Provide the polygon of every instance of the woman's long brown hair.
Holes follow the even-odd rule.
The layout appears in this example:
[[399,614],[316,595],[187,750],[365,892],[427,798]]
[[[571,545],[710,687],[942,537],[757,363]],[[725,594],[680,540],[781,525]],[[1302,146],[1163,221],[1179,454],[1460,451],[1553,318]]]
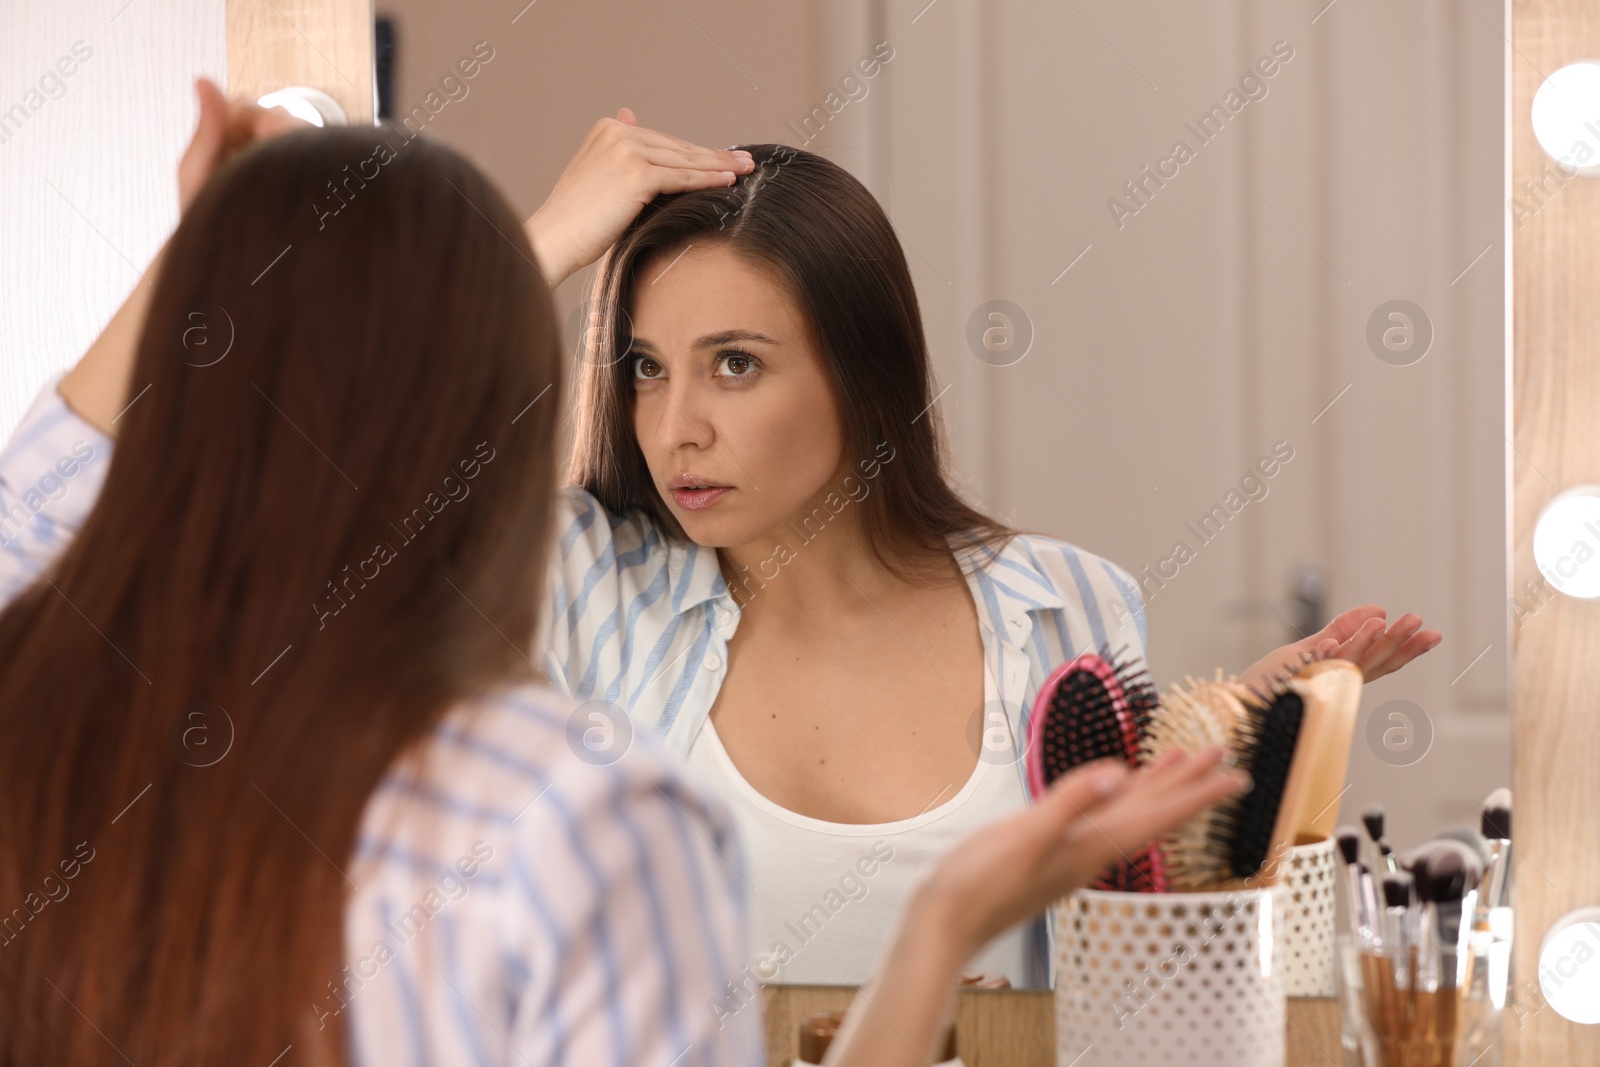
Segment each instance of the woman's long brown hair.
[[526,679],[547,543],[560,349],[550,299],[516,215],[480,172],[451,151],[421,139],[392,150],[372,130],[301,131],[246,149],[206,185],[175,232],[154,290],[104,492],[69,549],[0,616],[0,1060],[7,1064],[270,1065],[292,1044],[291,1064],[346,1062],[343,1015],[320,1021],[315,1002],[342,973],[346,869],[363,809],[382,774],[421,742],[453,704],[475,693]]
[[838,400],[851,465],[892,454],[893,460],[879,465],[874,491],[861,501],[859,514],[868,547],[890,571],[908,577],[939,570],[954,544],[999,545],[1014,531],[970,506],[950,484],[948,452],[934,399],[932,371],[913,282],[894,228],[871,193],[842,167],[814,153],[778,144],[747,144],[757,166],[730,186],[661,196],[647,206],[602,261],[590,295],[593,322],[582,355],[570,477],[616,514],[638,508],[674,537],[687,538],[656,489],[632,426],[631,308],[639,271],[658,255],[668,257],[690,244],[725,246],[766,269],[788,290],[816,336]]

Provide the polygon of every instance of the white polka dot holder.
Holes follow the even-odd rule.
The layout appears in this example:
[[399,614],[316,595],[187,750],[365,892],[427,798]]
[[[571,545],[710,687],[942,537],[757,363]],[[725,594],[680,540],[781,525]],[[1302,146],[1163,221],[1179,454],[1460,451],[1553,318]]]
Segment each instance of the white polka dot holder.
[[1055,993],[1058,1067],[1103,1067],[1177,1065],[1188,1067],[1283,1067],[1286,1044],[1286,954],[1283,934],[1287,895],[1285,885],[1268,888],[1219,892],[1148,894],[1078,890],[1057,911],[1057,977]]
[[1286,892],[1286,911],[1284,931],[1287,993],[1291,997],[1334,997],[1337,993],[1335,964],[1336,912],[1336,884],[1339,877],[1339,859],[1336,840],[1328,838],[1290,848],[1282,878]]

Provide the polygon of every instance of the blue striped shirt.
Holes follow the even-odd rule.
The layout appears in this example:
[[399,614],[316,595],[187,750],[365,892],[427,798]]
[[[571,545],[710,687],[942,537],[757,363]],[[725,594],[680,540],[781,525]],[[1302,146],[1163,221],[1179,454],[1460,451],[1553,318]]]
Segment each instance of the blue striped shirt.
[[[352,888],[345,910],[345,965],[307,1006],[308,1020],[324,1026],[344,1015],[357,1063],[402,1067],[414,1064],[738,1067],[766,1062],[758,991],[748,979],[748,893],[732,819],[722,803],[685,779],[682,764],[648,731],[616,730],[594,711],[547,687],[527,684],[452,709],[414,759],[400,762],[383,780],[363,811],[356,852],[341,867]],[[111,441],[68,409],[52,381],[36,400],[0,454],[0,605],[48,570],[90,512],[110,463]],[[610,746],[588,744],[595,729],[610,739]],[[91,657],[111,654],[99,644],[85,648]]]
[[[727,671],[728,645],[738,626],[741,609],[723,577],[715,550],[669,537],[640,512],[614,516],[583,488],[564,487],[557,508],[558,552],[550,579],[553,594],[539,628],[544,644],[540,666],[551,683],[580,700],[602,702],[664,739],[672,750],[686,756],[709,715]],[[1019,534],[998,550],[966,547],[955,552],[977,609],[984,652],[1014,739],[1026,739],[1032,703],[1042,682],[1054,668],[1081,653],[1107,647],[1131,657],[1145,656],[1146,628],[1139,588],[1127,570],[1068,543],[1039,535]],[[1053,922],[1036,921],[1030,934],[1030,975],[1014,985],[1051,985]],[[761,575],[740,579],[746,599],[759,594]],[[1016,760],[1017,789],[1028,799],[1024,761]],[[764,884],[761,870],[747,872],[757,886]]]

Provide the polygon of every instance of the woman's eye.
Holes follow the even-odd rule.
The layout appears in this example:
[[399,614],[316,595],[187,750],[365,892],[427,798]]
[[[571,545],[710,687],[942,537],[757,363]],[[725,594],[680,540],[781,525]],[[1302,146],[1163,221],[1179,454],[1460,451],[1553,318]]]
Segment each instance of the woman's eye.
[[661,366],[655,359],[648,357],[640,357],[635,360],[634,366],[636,379],[645,380],[653,380],[659,377],[661,373]]
[[751,376],[756,367],[755,359],[747,353],[729,352],[719,356],[719,362],[724,371],[720,376],[735,377],[744,377]]

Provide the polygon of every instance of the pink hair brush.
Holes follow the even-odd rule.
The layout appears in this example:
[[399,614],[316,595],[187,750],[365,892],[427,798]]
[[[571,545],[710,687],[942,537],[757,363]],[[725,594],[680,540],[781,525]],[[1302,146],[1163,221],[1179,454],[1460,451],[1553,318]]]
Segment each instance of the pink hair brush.
[[[1140,764],[1144,729],[1159,701],[1159,694],[1139,660],[1121,661],[1103,652],[1083,654],[1053,671],[1042,685],[1033,704],[1026,757],[1029,789],[1036,798],[1042,796],[1056,779],[1079,766],[1098,759],[1115,758],[1135,767]],[[1165,858],[1159,845],[1152,844],[1112,867],[1093,883],[1091,888],[1143,892],[1165,892],[1170,886]]]

